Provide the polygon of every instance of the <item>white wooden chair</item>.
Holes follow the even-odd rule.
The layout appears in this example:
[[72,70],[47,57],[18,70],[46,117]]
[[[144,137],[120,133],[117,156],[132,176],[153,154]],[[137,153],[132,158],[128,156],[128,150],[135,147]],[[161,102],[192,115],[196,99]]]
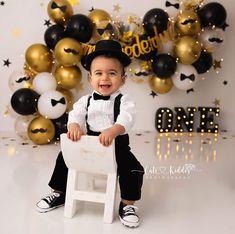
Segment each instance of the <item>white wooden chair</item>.
[[[76,200],[88,201],[93,202],[104,203],[104,214],[103,221],[106,223],[112,223],[113,219],[114,211],[116,189],[117,179],[117,173],[115,156],[114,143],[108,147],[103,146],[99,141],[98,137],[85,135],[81,137],[80,141],[74,142],[67,138],[67,134],[61,134],[60,138],[61,140],[61,148],[64,159],[66,164],[68,168],[68,175],[66,195],[64,215],[65,217],[72,218],[76,211]],[[105,192],[95,191],[94,189],[85,191],[80,189],[78,181],[78,177],[80,173],[92,174],[101,175],[107,175],[107,183]]]

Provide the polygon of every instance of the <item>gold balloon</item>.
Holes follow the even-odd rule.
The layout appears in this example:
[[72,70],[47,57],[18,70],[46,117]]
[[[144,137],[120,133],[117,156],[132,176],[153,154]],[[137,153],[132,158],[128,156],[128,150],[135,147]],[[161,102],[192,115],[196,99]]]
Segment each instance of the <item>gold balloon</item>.
[[174,49],[175,57],[177,57],[180,63],[187,64],[191,64],[195,62],[199,57],[201,52],[201,46],[199,42],[195,39],[191,37],[187,36],[183,36],[183,37],[178,39],[176,42]]
[[66,100],[67,106],[67,107],[66,111],[70,111],[72,109],[74,102],[74,100],[73,95],[71,91],[66,89],[58,88],[57,91],[60,91],[58,92],[62,93]]
[[95,41],[104,40],[112,39],[113,40],[118,40],[118,39],[120,35],[118,28],[115,24],[109,21],[101,21],[96,24],[96,27],[94,27],[93,34],[93,38]]
[[60,65],[68,66],[72,66],[77,64],[80,60],[83,54],[83,49],[81,43],[71,38],[64,38],[57,43],[54,50],[54,54],[57,61]]
[[48,14],[52,21],[59,24],[65,24],[68,20],[73,14],[73,9],[69,1],[65,0],[51,0],[48,4],[47,10]]
[[36,144],[40,145],[47,144],[51,142],[55,135],[55,128],[53,122],[49,119],[47,119],[43,117],[35,117],[30,123],[27,130],[29,138]]
[[31,69],[37,72],[51,72],[53,64],[53,57],[48,47],[42,44],[32,44],[26,51],[25,57],[26,61],[26,62]]
[[150,76],[149,77],[149,83],[150,87],[152,90],[153,91],[159,94],[164,94],[169,92],[173,86],[173,83],[171,78],[163,79],[161,79],[154,75]]
[[75,88],[76,85],[81,81],[82,75],[80,68],[77,66],[73,66],[69,67],[59,66],[61,67],[57,67],[55,71],[55,77],[59,87],[66,89],[70,89]]
[[187,35],[191,36],[195,35],[199,33],[201,29],[200,21],[198,15],[192,10],[186,10],[181,12],[177,15],[175,24],[176,32],[180,35]]
[[103,21],[111,21],[112,19],[110,15],[105,11],[101,9],[94,9],[94,10],[90,12],[88,16],[95,25],[100,22]]

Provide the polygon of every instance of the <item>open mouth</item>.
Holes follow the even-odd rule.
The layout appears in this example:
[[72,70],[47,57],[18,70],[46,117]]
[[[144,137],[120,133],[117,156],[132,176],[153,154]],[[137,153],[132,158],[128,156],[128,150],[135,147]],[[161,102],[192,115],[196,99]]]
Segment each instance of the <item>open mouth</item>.
[[112,86],[108,84],[103,84],[99,86],[102,88],[110,88]]

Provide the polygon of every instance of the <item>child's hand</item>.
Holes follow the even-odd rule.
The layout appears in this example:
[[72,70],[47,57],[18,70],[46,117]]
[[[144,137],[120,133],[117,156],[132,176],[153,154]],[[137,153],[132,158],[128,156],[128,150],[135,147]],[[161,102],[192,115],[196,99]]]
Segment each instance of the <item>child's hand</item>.
[[116,136],[116,134],[110,129],[106,129],[108,130],[103,131],[99,136],[100,143],[105,146],[107,146],[111,145],[113,140]]
[[100,143],[105,146],[108,146],[112,144],[113,139],[114,139],[119,135],[125,132],[125,128],[122,126],[118,124],[116,124],[114,125],[110,128],[102,132],[99,136]]
[[80,127],[79,124],[75,123],[70,123],[68,126],[68,128],[67,137],[73,141],[77,141],[80,140],[81,136],[86,134],[85,133]]

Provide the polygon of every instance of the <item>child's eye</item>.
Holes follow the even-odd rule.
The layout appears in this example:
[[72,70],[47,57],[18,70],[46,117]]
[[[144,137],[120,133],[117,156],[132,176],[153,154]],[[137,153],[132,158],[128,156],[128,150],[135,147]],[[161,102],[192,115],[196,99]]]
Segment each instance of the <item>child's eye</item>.
[[95,75],[101,75],[103,73],[100,72],[96,72]]
[[109,75],[111,76],[115,76],[117,74],[114,72],[110,72]]

